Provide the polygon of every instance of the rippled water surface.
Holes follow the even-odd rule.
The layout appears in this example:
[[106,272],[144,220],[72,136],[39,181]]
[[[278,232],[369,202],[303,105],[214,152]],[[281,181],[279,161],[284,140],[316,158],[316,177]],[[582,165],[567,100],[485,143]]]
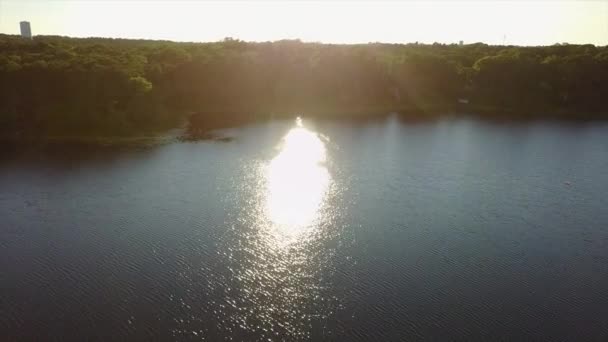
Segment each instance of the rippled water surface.
[[177,143],[147,148],[88,147],[4,148],[0,163],[0,340],[328,340],[345,341],[368,340],[608,340],[608,124],[599,123],[494,123],[460,119],[415,123],[390,118],[365,122],[277,121],[223,131],[234,140],[226,142]]

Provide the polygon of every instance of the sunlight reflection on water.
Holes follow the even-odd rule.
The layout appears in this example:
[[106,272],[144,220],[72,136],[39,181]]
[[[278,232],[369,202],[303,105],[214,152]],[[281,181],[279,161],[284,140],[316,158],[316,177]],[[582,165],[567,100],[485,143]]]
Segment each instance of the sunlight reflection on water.
[[[298,117],[295,124],[277,143],[277,153],[273,158],[254,167],[256,171],[246,173],[250,180],[241,182],[252,186],[241,191],[246,202],[236,228],[231,229],[232,236],[227,247],[228,263],[234,283],[229,291],[222,289],[226,294],[226,301],[233,309],[221,308],[221,312],[231,311],[228,325],[223,319],[220,324],[224,329],[228,326],[244,335],[253,334],[267,338],[296,340],[312,338],[314,326],[320,326],[338,306],[337,298],[326,295],[335,249],[329,245],[339,234],[333,225],[337,210],[335,200],[336,190],[330,173],[327,167],[326,138],[306,127]],[[330,334],[326,328],[322,334]]]
[[304,127],[300,118],[298,118],[296,127],[291,129],[283,139],[280,153],[266,166],[265,174],[266,180],[265,208],[264,213],[277,231],[285,237],[295,238],[304,230],[315,222],[326,197],[330,181],[330,175],[324,164],[326,159],[326,149],[324,143],[317,134]]

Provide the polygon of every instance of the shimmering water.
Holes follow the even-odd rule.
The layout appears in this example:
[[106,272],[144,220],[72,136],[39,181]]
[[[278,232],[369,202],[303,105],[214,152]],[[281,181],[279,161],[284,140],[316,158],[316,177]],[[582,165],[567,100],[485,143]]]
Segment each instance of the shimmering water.
[[5,148],[0,163],[0,339],[4,340],[343,340],[608,340],[608,125],[603,123],[494,123],[460,119],[413,123],[391,118],[367,122],[277,121],[223,131],[235,139],[229,142],[176,143],[152,148],[92,148],[60,146],[41,148]]

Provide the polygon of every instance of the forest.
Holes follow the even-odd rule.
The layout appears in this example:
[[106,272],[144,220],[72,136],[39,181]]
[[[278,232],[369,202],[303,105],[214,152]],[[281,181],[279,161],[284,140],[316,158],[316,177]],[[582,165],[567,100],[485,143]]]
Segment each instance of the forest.
[[213,43],[181,43],[165,41],[37,36],[32,41],[9,35],[0,35],[0,136],[128,136],[156,133],[182,125],[190,119],[198,127],[210,128],[252,120],[294,115],[347,117],[377,115],[395,112],[414,117],[431,117],[445,113],[522,118],[556,117],[570,119],[608,118],[605,102],[608,94],[608,48],[591,45],[560,44],[537,47],[495,46],[483,44],[393,44],[375,43],[351,45],[308,43],[293,40],[253,43],[229,38]]

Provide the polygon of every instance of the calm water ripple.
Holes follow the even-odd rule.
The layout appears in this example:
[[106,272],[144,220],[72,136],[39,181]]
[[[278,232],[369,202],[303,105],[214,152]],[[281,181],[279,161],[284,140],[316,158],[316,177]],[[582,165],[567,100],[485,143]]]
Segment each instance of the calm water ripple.
[[3,340],[325,340],[348,341],[385,340],[487,340],[608,341],[608,198],[608,125],[553,122],[495,123],[461,119],[419,123],[390,118],[367,122],[277,121],[223,131],[234,141],[181,143],[151,148],[91,148],[62,146],[6,150],[0,161],[0,331]]

